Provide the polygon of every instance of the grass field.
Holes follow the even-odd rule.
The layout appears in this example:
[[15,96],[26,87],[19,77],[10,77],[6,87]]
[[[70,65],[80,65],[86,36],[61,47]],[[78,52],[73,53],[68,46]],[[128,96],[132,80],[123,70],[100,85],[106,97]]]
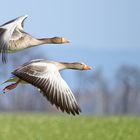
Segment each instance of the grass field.
[[66,115],[64,116],[53,115],[39,114],[1,114],[0,117],[0,140],[139,140],[140,138],[140,118],[138,117],[101,117],[83,116],[79,116],[75,117]]

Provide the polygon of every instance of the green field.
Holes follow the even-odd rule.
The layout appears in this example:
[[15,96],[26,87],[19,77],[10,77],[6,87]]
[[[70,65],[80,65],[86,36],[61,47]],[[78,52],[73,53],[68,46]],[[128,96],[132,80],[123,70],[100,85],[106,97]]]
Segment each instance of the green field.
[[25,114],[21,113],[23,114],[1,114],[0,117],[0,140],[139,140],[140,138],[140,118],[138,117],[101,117],[83,116],[79,116],[75,117],[66,115],[64,116],[53,115],[41,114]]

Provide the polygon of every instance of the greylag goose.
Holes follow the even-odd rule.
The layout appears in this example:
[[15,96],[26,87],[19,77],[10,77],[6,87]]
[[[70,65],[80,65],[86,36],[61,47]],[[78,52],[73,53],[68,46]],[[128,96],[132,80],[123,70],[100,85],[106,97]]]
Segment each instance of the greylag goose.
[[73,63],[60,62],[52,61],[41,59],[36,59],[38,60],[33,60],[24,64],[12,72],[12,74],[15,76],[5,81],[8,82],[16,82],[12,84],[7,86],[3,89],[3,92],[7,92],[15,88],[20,83],[29,83],[38,88],[41,93],[50,101],[52,105],[55,104],[55,106],[63,112],[66,111],[69,115],[70,113],[74,115],[76,114],[79,114],[81,111],[80,107],[79,107],[73,94],[66,82],[64,81],[59,72],[60,71],[64,69],[86,70],[90,70],[92,68],[86,65],[87,64],[77,62]]
[[7,53],[11,53],[15,52],[31,47],[44,44],[58,44],[69,43],[69,41],[63,37],[61,37],[45,38],[39,39],[35,38],[29,34],[24,31],[23,29],[23,25],[24,21],[27,17],[27,15],[23,16],[22,16],[8,22],[0,26],[0,54],[2,54],[2,62],[5,63],[7,62]]

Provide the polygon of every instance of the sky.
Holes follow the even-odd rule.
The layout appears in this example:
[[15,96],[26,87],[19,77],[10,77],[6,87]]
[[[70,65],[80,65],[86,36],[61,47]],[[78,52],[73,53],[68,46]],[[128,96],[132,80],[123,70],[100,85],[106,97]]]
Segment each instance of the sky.
[[[66,45],[54,45],[50,47],[49,44],[46,49],[46,45],[38,47],[34,49],[34,53],[44,53],[48,57],[54,60],[71,62],[76,61],[82,61],[95,68],[95,70],[101,67],[105,72],[107,76],[113,75],[116,69],[122,64],[126,64],[135,65],[140,67],[139,61],[140,57],[139,55],[140,49],[140,0],[68,0],[27,0],[22,1],[16,0],[5,0],[1,1],[0,16],[0,24],[1,24],[22,15],[28,14],[29,16],[25,22],[25,31],[31,34],[36,37],[46,37],[61,36],[65,37],[71,41],[71,43]],[[71,85],[75,80],[70,80]],[[68,80],[71,76],[66,77]],[[72,72],[68,72],[70,76]]]
[[29,16],[25,24],[25,30],[30,33],[37,37],[52,36],[64,36],[71,40],[71,44],[77,48],[100,49],[135,49],[139,48],[140,44],[140,12],[140,7],[139,9],[140,1],[138,0],[85,0],[68,0],[70,1],[62,0],[31,0],[27,1],[27,0],[22,1],[16,0],[8,1],[10,0],[1,1],[1,7],[0,12],[1,14],[0,19],[0,23],[2,24],[7,21],[16,17],[26,14],[30,15]]

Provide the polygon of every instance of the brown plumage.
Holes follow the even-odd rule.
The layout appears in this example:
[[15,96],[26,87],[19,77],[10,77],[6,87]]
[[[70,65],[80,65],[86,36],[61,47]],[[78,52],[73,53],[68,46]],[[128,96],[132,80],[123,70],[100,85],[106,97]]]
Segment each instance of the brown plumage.
[[22,16],[8,22],[0,26],[0,53],[2,56],[2,62],[5,63],[7,62],[7,53],[12,53],[28,48],[35,46],[41,45],[44,44],[58,44],[69,43],[69,41],[63,37],[59,37],[47,38],[38,39],[25,32],[23,29],[23,25],[24,21],[27,17],[27,15],[23,16]]
[[31,84],[38,88],[43,95],[50,101],[52,105],[55,104],[55,106],[61,110],[62,112],[66,111],[69,114],[74,114],[72,115],[78,114],[82,111],[81,110],[77,103],[75,98],[72,92],[67,84],[63,79],[60,74],[59,71],[65,69],[85,70],[89,70],[92,68],[83,63],[79,63],[77,62],[73,63],[69,63],[59,62],[46,60],[40,59],[42,60],[33,60],[27,63],[26,63],[17,69],[12,72],[12,73],[15,77],[12,78],[7,80],[6,82],[9,82],[16,81],[16,83],[6,87],[5,89],[4,87],[4,92],[8,91],[15,88],[16,87],[18,83],[22,83],[23,81]]

